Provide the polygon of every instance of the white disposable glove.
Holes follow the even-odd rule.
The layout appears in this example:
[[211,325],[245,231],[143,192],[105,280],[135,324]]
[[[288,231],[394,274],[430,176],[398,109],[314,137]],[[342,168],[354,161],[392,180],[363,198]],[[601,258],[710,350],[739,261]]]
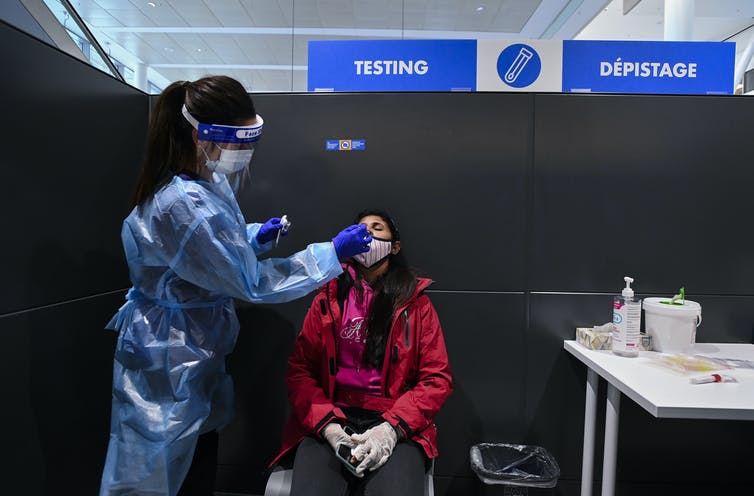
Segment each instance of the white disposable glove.
[[322,433],[322,435],[336,452],[339,444],[344,444],[352,448],[356,445],[355,444],[350,435],[346,434],[341,425],[335,422],[327,424]]
[[367,470],[375,471],[385,463],[392,453],[397,441],[397,435],[393,427],[388,422],[384,422],[360,434],[353,434],[352,439],[358,444],[353,451],[353,456],[361,462],[356,468],[356,472],[363,473]]

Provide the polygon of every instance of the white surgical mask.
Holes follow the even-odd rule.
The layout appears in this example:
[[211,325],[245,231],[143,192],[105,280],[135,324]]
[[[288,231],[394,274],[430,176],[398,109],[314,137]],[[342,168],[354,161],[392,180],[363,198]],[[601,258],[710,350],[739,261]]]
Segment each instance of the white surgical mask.
[[358,263],[366,268],[370,268],[383,260],[390,255],[392,246],[392,241],[379,238],[373,236],[370,245],[370,250],[366,252],[355,255],[352,258]]
[[255,149],[230,150],[219,147],[221,151],[219,158],[216,160],[210,160],[204,148],[203,151],[207,160],[205,165],[210,171],[226,175],[235,173],[241,171],[249,165]]

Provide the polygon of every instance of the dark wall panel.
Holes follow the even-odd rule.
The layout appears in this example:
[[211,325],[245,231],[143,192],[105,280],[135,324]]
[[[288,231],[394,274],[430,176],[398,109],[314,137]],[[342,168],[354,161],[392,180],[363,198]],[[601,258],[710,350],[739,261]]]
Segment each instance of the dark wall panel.
[[36,495],[66,493],[97,494],[109,434],[113,349],[118,335],[103,328],[124,300],[122,289],[129,284],[120,241],[120,224],[130,209],[128,203],[141,155],[148,122],[148,96],[0,21],[0,51],[7,74],[0,82],[4,110],[0,140],[3,151],[2,165],[6,184],[2,198],[4,244],[0,250],[3,276],[0,330],[5,350],[0,372],[1,422],[5,426],[2,445],[4,450],[3,493]]
[[[304,247],[308,242],[329,240],[364,207],[382,206],[394,215],[403,235],[404,247],[409,260],[437,280],[436,288],[517,291],[523,288],[525,172],[531,157],[532,95],[458,94],[365,94],[319,95],[254,95],[257,110],[265,119],[265,131],[252,164],[252,183],[240,200],[245,212],[255,221],[286,213],[293,219],[293,229],[278,253],[287,254]],[[366,138],[365,151],[325,152],[326,139]],[[480,264],[465,264],[460,257],[476,261]],[[494,256],[494,266],[485,263]]]
[[611,303],[609,297],[584,296],[579,298],[544,295],[532,295],[531,300],[529,328],[527,329],[526,350],[527,361],[524,409],[525,427],[527,443],[546,447],[558,461],[561,469],[561,478],[565,480],[579,480],[581,470],[581,444],[583,433],[583,409],[586,368],[578,362],[573,361],[563,348],[563,340],[574,338],[576,326],[590,326],[610,320],[602,317],[601,306],[594,303],[605,301]]
[[282,432],[289,410],[285,380],[287,360],[311,298],[307,297],[297,301],[280,305],[242,305],[237,310],[241,328],[235,350],[227,359],[228,371],[233,376],[235,392],[234,417],[230,424],[220,432],[218,460],[217,489],[254,494],[262,494],[268,476],[267,467],[280,449]]
[[9,494],[25,494],[36,495],[43,494],[44,482],[44,456],[39,431],[35,422],[31,396],[33,393],[30,376],[32,371],[32,332],[24,320],[17,318],[1,318],[0,323],[3,349],[7,351],[0,362],[0,397],[4,406],[0,410],[0,421],[6,427],[0,436],[4,452],[3,459],[3,492]]
[[141,158],[148,117],[148,97],[111,77],[5,24],[0,22],[0,56],[9,76],[0,78],[0,92],[4,98],[0,148],[4,149],[2,165],[7,186],[0,198],[6,242],[0,248],[3,276],[0,303],[0,314],[108,291],[128,286],[128,272],[123,260],[119,226],[129,210],[129,197]]
[[123,301],[123,292],[111,294],[0,318],[0,334],[5,352],[0,363],[0,396],[3,400],[0,418],[3,427],[3,493],[36,495],[69,492],[80,494],[97,494],[109,436],[113,352],[118,334],[103,328]]
[[523,295],[459,293],[431,293],[430,296],[437,309],[444,332],[454,384],[454,391],[435,419],[438,427],[439,455],[434,472],[439,476],[475,476],[470,468],[468,455],[471,445],[481,442],[519,442],[522,430],[521,401],[523,395],[525,356],[515,351],[522,349],[524,342],[525,318],[525,299]]
[[754,232],[741,222],[751,214],[750,190],[754,177],[750,159],[751,146],[743,127],[754,111],[754,100],[743,98],[645,96],[537,95],[535,117],[535,156],[533,190],[534,194],[531,290],[603,292],[621,289],[624,274],[635,277],[637,291],[669,293],[684,285],[689,293],[753,294],[754,259],[751,255]]

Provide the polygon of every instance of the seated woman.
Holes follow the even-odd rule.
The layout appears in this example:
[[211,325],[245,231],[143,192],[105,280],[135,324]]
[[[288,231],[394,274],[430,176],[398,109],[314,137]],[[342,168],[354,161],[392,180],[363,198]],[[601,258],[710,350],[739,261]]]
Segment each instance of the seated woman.
[[[373,238],[370,251],[353,257],[340,277],[324,286],[314,299],[288,362],[287,385],[292,414],[283,432],[283,448],[276,461],[297,446],[293,469],[291,495],[332,495],[361,494],[398,496],[423,494],[426,467],[429,460],[437,456],[436,431],[433,418],[452,391],[451,377],[443,333],[435,310],[424,290],[432,281],[417,276],[407,265],[402,254],[399,232],[389,214],[371,209],[358,214],[356,222],[365,225]],[[339,445],[345,445],[340,460],[336,455]]]

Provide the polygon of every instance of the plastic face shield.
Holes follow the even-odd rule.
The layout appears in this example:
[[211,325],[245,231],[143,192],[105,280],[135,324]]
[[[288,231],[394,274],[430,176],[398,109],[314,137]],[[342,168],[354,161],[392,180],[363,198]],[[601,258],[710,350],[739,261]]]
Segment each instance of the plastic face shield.
[[248,167],[253,155],[254,143],[261,138],[264,121],[260,115],[256,116],[256,123],[251,126],[233,126],[217,124],[209,124],[201,123],[189,113],[185,105],[182,105],[182,113],[185,118],[197,131],[197,140],[213,143],[221,150],[220,157],[216,160],[207,160],[207,167],[214,172],[227,175],[241,172]]
[[252,148],[254,142],[258,141],[261,137],[264,122],[260,115],[256,116],[257,123],[251,126],[234,126],[215,124],[209,124],[201,123],[190,114],[184,104],[182,107],[182,114],[187,120],[198,131],[197,139],[222,144],[250,145]]

